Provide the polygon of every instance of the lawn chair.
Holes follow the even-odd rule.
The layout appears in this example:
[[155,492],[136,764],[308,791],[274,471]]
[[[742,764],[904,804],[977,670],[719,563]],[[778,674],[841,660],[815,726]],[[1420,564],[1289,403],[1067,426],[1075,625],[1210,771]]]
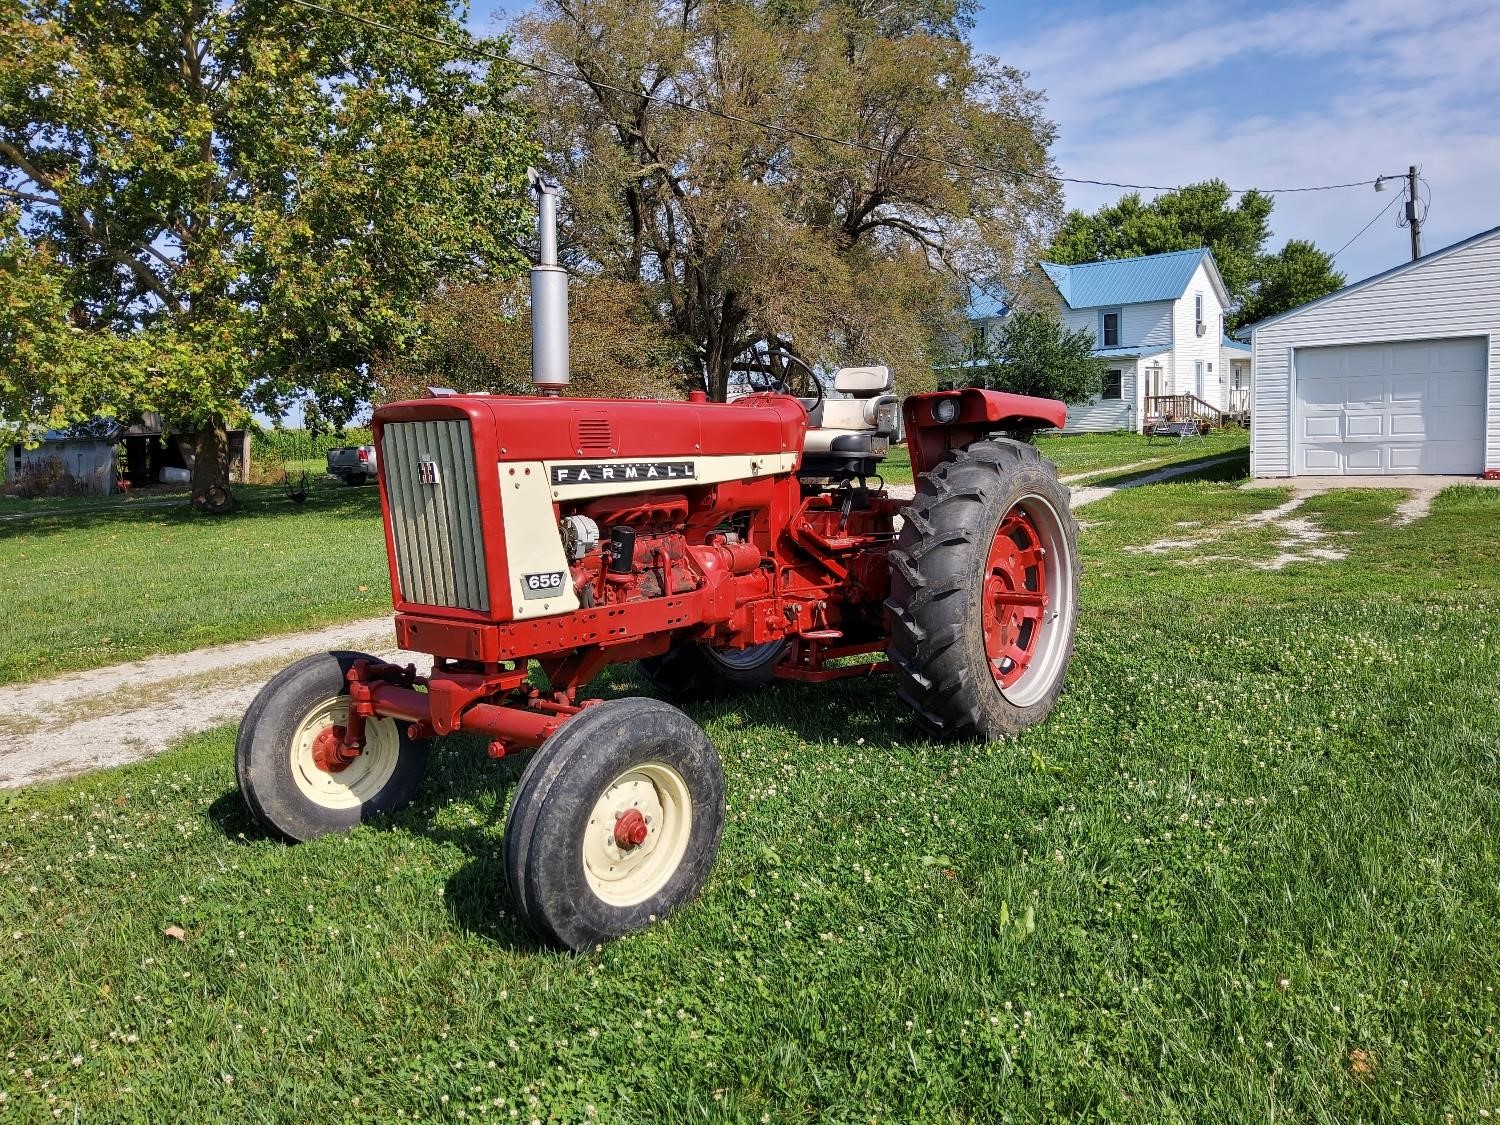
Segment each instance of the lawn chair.
[[1201,439],[1202,435],[1196,420],[1180,421],[1170,421],[1163,419],[1159,419],[1150,426],[1148,433],[1148,444],[1157,437],[1168,438],[1176,438],[1179,443],[1188,439]]

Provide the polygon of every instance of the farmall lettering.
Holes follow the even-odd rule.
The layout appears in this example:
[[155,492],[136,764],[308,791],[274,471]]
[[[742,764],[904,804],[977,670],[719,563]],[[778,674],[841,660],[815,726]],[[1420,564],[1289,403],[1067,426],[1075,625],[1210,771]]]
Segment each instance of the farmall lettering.
[[551,470],[551,480],[553,485],[686,481],[696,479],[696,464],[691,461],[663,461],[638,464],[613,462],[561,465],[554,465]]
[[[916,725],[934,736],[987,741],[1045,720],[1063,687],[1077,619],[1078,561],[1067,490],[1032,446],[1007,434],[1064,424],[1063,404],[973,388],[909,396],[901,408],[917,494],[899,499],[880,485],[879,468],[896,431],[888,370],[852,367],[806,383],[799,397],[780,381],[730,403],[568,399],[558,394],[567,377],[566,276],[556,262],[555,190],[537,180],[541,257],[533,272],[534,396],[450,395],[380,406],[373,419],[398,645],[432,658],[423,670],[343,651],[305,658],[270,681],[249,708],[237,739],[238,776],[249,810],[269,829],[295,841],[343,830],[410,802],[434,741],[458,731],[485,738],[494,757],[533,750],[510,810],[503,856],[511,906],[542,940],[582,951],[637,929],[695,898],[709,874],[725,823],[723,767],[705,732],[674,702],[772,686],[805,697],[788,715],[817,704],[845,678],[888,675]],[[585,689],[607,665],[633,663],[652,695],[600,700]],[[609,451],[610,459],[573,460],[589,447]]]

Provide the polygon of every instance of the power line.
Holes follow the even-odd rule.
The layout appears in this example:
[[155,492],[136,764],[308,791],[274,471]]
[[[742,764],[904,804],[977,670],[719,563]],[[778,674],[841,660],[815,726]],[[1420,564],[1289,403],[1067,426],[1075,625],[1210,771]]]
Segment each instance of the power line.
[[1396,195],[1363,227],[1336,252],[1331,256],[1330,261],[1335,260],[1367,231],[1397,203],[1405,197]]
[[[575,82],[610,91],[624,96],[653,102],[778,134],[840,146],[877,155],[887,155],[884,149],[867,143],[823,135],[793,126],[773,123],[687,102],[677,98],[622,87],[600,79],[590,79],[551,69],[536,63],[488,51],[476,45],[458,43],[411,29],[398,27],[308,0],[291,0],[295,5],[363,24],[376,29],[443,47],[454,52],[507,64],[563,81]],[[1023,179],[1047,180],[1072,184],[1147,191],[1179,191],[1181,186],[1149,185],[1065,176],[1052,173],[997,167],[916,153],[906,153],[910,158],[959,170],[1003,175]],[[1376,180],[1367,179],[1345,183],[1281,188],[1230,189],[1230,194],[1245,194],[1250,191],[1271,195],[1325,191],[1370,186]]]

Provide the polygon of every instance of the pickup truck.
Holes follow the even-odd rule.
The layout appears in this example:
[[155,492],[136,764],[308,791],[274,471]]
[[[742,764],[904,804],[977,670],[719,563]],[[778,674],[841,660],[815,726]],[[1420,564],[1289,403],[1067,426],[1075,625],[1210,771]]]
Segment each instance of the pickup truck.
[[372,445],[355,446],[331,449],[326,454],[328,475],[342,480],[345,484],[353,486],[362,485],[375,478],[377,465],[376,448]]

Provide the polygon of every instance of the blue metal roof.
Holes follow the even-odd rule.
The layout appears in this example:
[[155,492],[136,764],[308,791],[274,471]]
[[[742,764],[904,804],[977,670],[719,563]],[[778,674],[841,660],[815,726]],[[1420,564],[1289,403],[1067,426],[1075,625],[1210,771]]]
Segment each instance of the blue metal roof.
[[1222,340],[1222,346],[1231,349],[1247,352],[1251,352],[1251,347],[1249,343],[1234,339],[1226,334]]
[[969,321],[1004,317],[1011,311],[1007,302],[1002,298],[986,292],[978,292],[973,294],[966,309],[965,316]]
[[1172,345],[1152,345],[1150,346],[1123,346],[1095,348],[1092,353],[1095,357],[1106,358],[1122,358],[1137,357],[1144,358],[1172,351]]
[[1212,256],[1207,247],[1170,253],[1069,266],[1046,262],[1039,263],[1070,308],[1083,309],[1162,300],[1173,300],[1182,296],[1199,264],[1206,258],[1212,263]]

